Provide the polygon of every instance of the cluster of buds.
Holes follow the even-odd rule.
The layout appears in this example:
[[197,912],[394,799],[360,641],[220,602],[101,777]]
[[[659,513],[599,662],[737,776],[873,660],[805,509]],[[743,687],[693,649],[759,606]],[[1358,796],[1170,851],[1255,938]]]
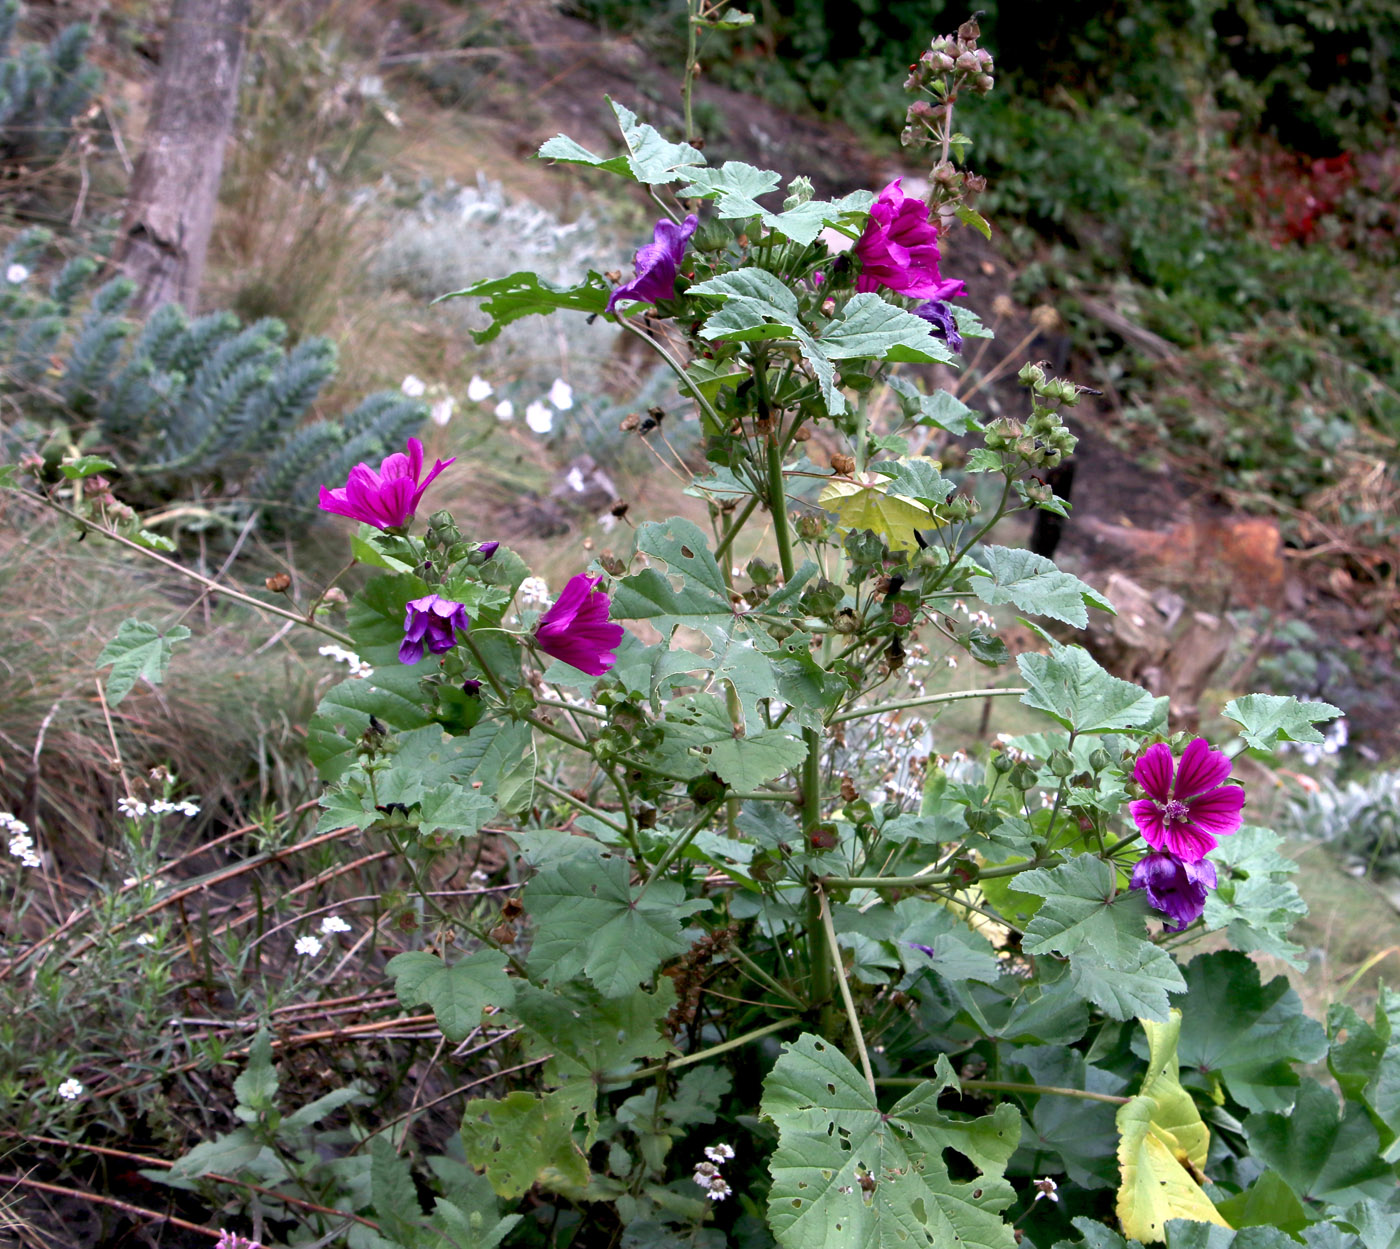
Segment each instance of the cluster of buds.
[[1068,429],[1056,409],[1061,405],[1074,406],[1079,400],[1079,389],[1072,383],[1049,375],[1040,365],[1028,364],[1020,370],[1019,380],[1033,390],[1032,414],[1025,423],[1006,417],[992,422],[986,429],[984,440],[987,449],[1017,455],[1029,467],[1037,469],[1053,469],[1075,450],[1077,439]]

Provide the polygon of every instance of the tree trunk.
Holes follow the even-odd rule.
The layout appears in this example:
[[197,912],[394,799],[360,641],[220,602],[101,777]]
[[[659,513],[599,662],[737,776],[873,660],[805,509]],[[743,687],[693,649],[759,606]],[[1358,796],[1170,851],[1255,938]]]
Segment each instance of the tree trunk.
[[226,144],[234,123],[251,0],[175,0],[165,38],[145,146],[136,166],[128,195],[127,210],[114,256],[119,267],[138,282],[137,310],[146,311],[161,303],[176,301],[195,311],[213,224]]

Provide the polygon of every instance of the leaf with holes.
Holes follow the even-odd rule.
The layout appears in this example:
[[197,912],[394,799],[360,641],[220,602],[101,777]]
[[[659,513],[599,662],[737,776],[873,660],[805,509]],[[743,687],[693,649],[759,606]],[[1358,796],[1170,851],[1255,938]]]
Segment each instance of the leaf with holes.
[[600,274],[590,270],[584,281],[573,286],[561,286],[543,279],[533,272],[521,271],[507,276],[479,281],[466,288],[443,295],[433,302],[457,298],[479,298],[485,300],[481,308],[492,320],[486,329],[469,331],[479,345],[496,339],[505,327],[527,316],[549,315],[558,310],[566,310],[595,315],[605,312],[611,288]]
[[[1019,1115],[1011,1103],[1001,1103],[993,1114],[974,1119],[952,1118],[937,1109],[938,1095],[958,1084],[946,1057],[938,1055],[936,1080],[926,1081],[884,1113],[861,1075],[839,1051],[822,1039],[806,1033],[781,1056],[765,1080],[761,1112],[779,1128],[779,1144],[770,1161],[769,1225],[783,1249],[908,1249],[958,1244],[963,1249],[1014,1249],[1015,1236],[999,1214],[1016,1198],[1003,1173],[1019,1139]],[[978,1172],[977,1178],[953,1180],[943,1154],[948,1148],[964,1156]]]

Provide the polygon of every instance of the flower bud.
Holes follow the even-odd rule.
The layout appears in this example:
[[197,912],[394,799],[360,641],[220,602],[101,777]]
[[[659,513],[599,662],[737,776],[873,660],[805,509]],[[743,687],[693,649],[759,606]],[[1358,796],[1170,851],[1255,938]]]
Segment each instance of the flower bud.
[[1024,791],[1034,787],[1037,782],[1036,770],[1025,763],[1018,763],[1012,769],[1008,777],[1008,781],[1013,787]]
[[863,617],[852,608],[843,608],[836,613],[833,622],[833,628],[837,633],[845,635],[853,635],[861,631],[864,625]]
[[1004,753],[1000,753],[993,757],[992,764],[994,769],[1000,774],[1005,774],[1011,771],[1015,765],[1010,756]]
[[788,185],[788,193],[783,206],[785,211],[793,209],[813,199],[815,194],[813,184],[807,176],[798,175]]
[[1099,747],[1090,754],[1089,761],[1091,768],[1096,772],[1100,772],[1111,766],[1112,759],[1108,752]]
[[1069,752],[1062,750],[1056,750],[1051,754],[1048,762],[1051,772],[1056,776],[1062,779],[1071,775],[1076,769],[1075,763]]
[[1034,388],[1042,387],[1046,379],[1046,372],[1040,365],[1028,362],[1018,373],[1018,381],[1023,385],[1028,385]]
[[797,519],[797,529],[799,536],[808,541],[812,541],[821,537],[826,528],[826,522],[820,517],[809,514],[804,514]]

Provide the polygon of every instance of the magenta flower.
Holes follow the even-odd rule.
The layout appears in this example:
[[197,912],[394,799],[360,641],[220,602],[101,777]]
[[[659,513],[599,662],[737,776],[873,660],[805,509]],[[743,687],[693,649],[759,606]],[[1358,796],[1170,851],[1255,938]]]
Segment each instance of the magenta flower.
[[608,595],[595,589],[601,577],[590,578],[581,574],[572,577],[554,605],[541,615],[535,629],[535,640],[542,650],[590,675],[601,676],[615,664],[613,653],[624,637],[625,629],[608,620],[611,604]]
[[231,1232],[221,1229],[214,1249],[262,1249],[260,1242],[253,1241]]
[[1206,859],[1188,862],[1169,852],[1153,852],[1144,856],[1134,867],[1130,880],[1130,889],[1145,889],[1150,905],[1177,922],[1169,931],[1181,932],[1202,914],[1208,891],[1217,885],[1216,867]]
[[1224,753],[1210,748],[1205,738],[1196,738],[1187,746],[1177,765],[1167,745],[1154,743],[1137,761],[1133,777],[1147,796],[1130,804],[1130,811],[1145,840],[1157,850],[1167,850],[1187,863],[1197,863],[1218,844],[1217,837],[1235,833],[1241,825],[1245,793],[1239,786],[1223,785],[1232,768]]
[[442,654],[456,645],[455,630],[467,631],[469,619],[464,605],[433,594],[407,603],[404,627],[405,635],[398,653],[400,663],[415,664],[422,659],[425,645],[432,654]]
[[363,462],[352,468],[346,486],[332,490],[321,486],[319,504],[321,509],[384,529],[404,528],[412,521],[419,501],[429,485],[455,458],[436,462],[426,478],[419,483],[423,465],[423,446],[417,438],[408,438],[407,453],[395,453],[384,459],[377,473]]
[[856,287],[859,292],[872,292],[884,287],[902,295],[925,300],[944,300],[966,294],[962,280],[944,279],[939,270],[940,253],[937,243],[938,227],[929,220],[929,207],[923,200],[903,195],[900,178],[896,179],[881,191],[870,211],[869,219],[853,250],[862,264]]
[[951,306],[942,300],[926,300],[912,309],[914,314],[929,323],[932,335],[945,341],[953,352],[961,354],[964,345]]
[[620,301],[627,300],[650,303],[673,298],[676,277],[688,242],[698,228],[698,218],[692,213],[680,225],[664,218],[655,225],[653,243],[643,247],[636,253],[634,262],[635,278],[612,292],[605,311],[611,313]]

